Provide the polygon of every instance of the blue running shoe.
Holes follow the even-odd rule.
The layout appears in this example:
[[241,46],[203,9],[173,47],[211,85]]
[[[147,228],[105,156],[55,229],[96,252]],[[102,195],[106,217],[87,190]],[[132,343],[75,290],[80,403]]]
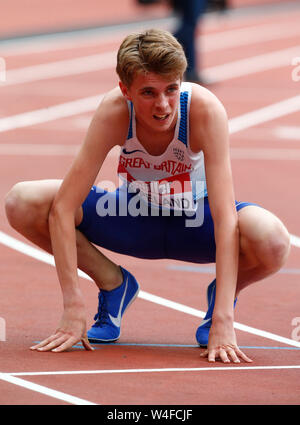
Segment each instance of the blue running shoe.
[[[211,327],[212,321],[212,316],[215,302],[216,286],[216,279],[214,279],[209,285],[207,289],[207,297],[208,309],[206,314],[202,322],[198,328],[196,332],[196,339],[200,347],[206,348],[208,344],[209,332]],[[234,302],[234,308],[235,306],[237,301],[237,297]]]
[[117,340],[120,336],[121,319],[125,311],[137,296],[140,288],[138,283],[134,277],[128,271],[121,267],[124,279],[120,286],[110,291],[102,290],[99,292],[98,299],[98,311],[94,318],[95,322],[87,333],[88,338],[90,342],[112,342]]

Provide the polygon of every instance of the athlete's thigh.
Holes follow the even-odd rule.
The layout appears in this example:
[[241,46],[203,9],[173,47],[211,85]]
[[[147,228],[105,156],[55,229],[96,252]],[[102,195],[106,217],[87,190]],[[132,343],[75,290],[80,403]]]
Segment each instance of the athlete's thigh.
[[42,205],[43,204],[48,204],[52,202],[63,180],[49,179],[43,180],[23,181],[18,183],[13,187],[12,191],[16,193],[20,201],[24,201]]
[[171,217],[170,223],[168,227],[166,243],[169,258],[190,262],[199,263],[211,263],[215,262],[215,256],[216,248],[214,236],[214,226],[207,197],[203,201],[198,204],[198,208],[196,216],[190,218],[184,215],[181,217]]
[[[55,197],[60,188],[63,181],[62,179],[47,179],[43,180],[30,181],[21,183],[23,185],[21,190],[22,192],[22,196],[26,201],[39,209],[40,215],[48,215],[52,204]],[[82,207],[80,206],[75,213],[75,223],[77,224],[81,222],[82,218]]]
[[243,251],[249,244],[254,245],[261,242],[266,242],[271,241],[272,237],[276,239],[280,238],[284,238],[288,239],[289,237],[288,231],[280,219],[274,214],[266,209],[256,205],[247,205],[246,208],[243,208],[238,211],[239,228],[241,243],[241,250]]
[[5,203],[6,213],[10,223],[15,229],[22,233],[26,232],[27,237],[29,229],[36,231],[49,236],[48,227],[48,223],[49,213],[54,199],[61,184],[62,180],[37,180],[33,181],[23,181],[15,184],[6,196]]
[[[207,197],[199,203],[197,214],[198,216],[194,226],[187,225],[187,223],[191,224],[194,220],[187,221],[185,217],[178,220],[174,220],[168,231],[168,251],[170,258],[191,262],[200,263],[214,263],[216,258],[216,248],[214,230],[214,225]],[[255,204],[246,202],[241,202],[235,201],[236,209],[240,217],[244,215],[240,212],[247,209],[246,207],[252,208],[255,210],[265,211],[262,208]]]
[[14,186],[6,196],[6,201],[9,205],[11,203],[16,210],[27,212],[25,211],[31,211],[36,216],[41,217],[48,214],[54,198],[60,187],[62,180],[45,180],[23,181],[16,184]]
[[119,205],[125,201],[127,207],[128,198],[124,200],[125,192],[118,190],[114,192],[98,191],[94,185],[82,207],[83,211],[83,218],[77,229],[81,231],[87,238],[91,242],[101,247],[115,252],[140,258],[152,259],[165,258],[164,245],[164,217],[154,217],[150,215],[140,215],[134,216],[124,209],[121,215]]

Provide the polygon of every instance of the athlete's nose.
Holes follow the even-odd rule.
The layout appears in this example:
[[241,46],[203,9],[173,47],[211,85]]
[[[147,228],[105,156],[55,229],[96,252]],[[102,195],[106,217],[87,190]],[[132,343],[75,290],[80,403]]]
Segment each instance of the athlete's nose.
[[164,112],[168,112],[169,106],[168,100],[166,96],[163,94],[162,94],[158,96],[156,100],[155,106],[158,111]]

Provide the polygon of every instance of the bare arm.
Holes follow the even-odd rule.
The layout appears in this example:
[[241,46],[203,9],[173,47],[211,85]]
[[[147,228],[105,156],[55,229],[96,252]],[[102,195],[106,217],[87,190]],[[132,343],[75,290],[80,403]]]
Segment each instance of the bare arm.
[[81,339],[86,349],[92,349],[86,337],[85,311],[82,295],[80,291],[77,270],[77,257],[75,225],[79,224],[78,217],[82,204],[88,194],[107,155],[112,147],[123,142],[126,136],[128,121],[128,115],[127,108],[120,92],[116,89],[104,98],[97,110],[92,120],[83,144],[70,169],[65,177],[59,190],[53,202],[49,217],[49,228],[58,277],[60,282],[63,297],[64,313],[59,327],[56,333],[42,342],[39,346],[33,347],[44,351],[49,350],[62,351],[71,347]]
[[[247,360],[236,346],[236,340],[233,325],[233,307],[237,282],[239,250],[239,236],[238,219],[236,210],[229,151],[228,120],[224,108],[214,95],[200,88],[195,90],[196,98],[192,105],[191,118],[192,149],[196,151],[203,150],[205,161],[207,187],[211,212],[214,223],[216,250],[216,296],[208,347],[208,361],[213,361],[220,356],[222,361],[228,362],[228,353],[234,362],[239,360],[233,350]],[[222,350],[221,346],[228,347]]]

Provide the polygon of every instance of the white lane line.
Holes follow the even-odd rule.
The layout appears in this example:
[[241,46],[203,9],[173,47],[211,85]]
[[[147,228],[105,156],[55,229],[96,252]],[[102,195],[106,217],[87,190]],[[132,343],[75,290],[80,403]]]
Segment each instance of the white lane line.
[[[167,269],[176,271],[182,271],[199,273],[206,274],[215,274],[216,270],[215,265],[211,266],[204,266],[188,265],[184,265],[168,264]],[[276,273],[283,274],[300,274],[300,268],[282,268]]]
[[[75,156],[80,149],[80,145],[71,145],[49,144],[13,144],[15,143],[7,144],[0,144],[0,155],[15,156],[71,156]],[[116,159],[118,157],[120,149],[117,145],[111,149],[106,158],[112,158]]]
[[14,376],[38,376],[61,375],[73,375],[96,374],[108,374],[137,373],[172,372],[190,372],[213,371],[231,371],[254,370],[285,370],[300,369],[300,365],[293,365],[271,366],[231,366],[226,366],[216,367],[212,366],[208,367],[190,368],[165,368],[133,369],[127,369],[99,370],[89,370],[61,371],[37,372],[23,372],[9,373],[9,375]]
[[[289,149],[271,148],[230,148],[231,155],[231,159],[236,159],[241,160],[239,159],[254,160],[277,160],[281,161],[285,160],[294,161],[300,161],[300,149],[292,149],[294,148]],[[0,151],[1,153],[1,146]]]
[[[103,95],[102,93],[97,96],[92,96],[40,109],[2,118],[0,120],[0,132],[3,132],[36,124],[47,122],[66,117],[95,110]],[[298,111],[300,108],[300,96],[296,96],[268,106],[229,120],[229,125],[230,133],[235,133],[255,125]],[[269,64],[268,58],[272,57],[274,65],[280,63],[285,63],[289,55],[294,52],[294,48],[278,52],[274,52],[270,54],[272,56],[264,55],[260,55],[261,59],[257,65],[253,58],[246,59],[243,63],[247,66],[240,68],[235,61],[236,74],[256,72],[260,66],[271,66],[272,59]],[[232,68],[232,64],[225,64],[220,67],[215,67],[215,78],[231,78],[235,72]],[[64,61],[60,61],[60,72],[65,72],[63,68]],[[32,71],[32,66],[31,71],[26,78],[30,78]],[[39,65],[45,71],[45,65]],[[84,62],[82,57],[79,62],[75,61],[79,63]],[[46,74],[40,74],[41,79]],[[40,77],[35,74],[35,79]],[[48,66],[52,67],[51,63],[46,65]],[[54,67],[54,73],[56,68],[56,63]],[[16,71],[22,74],[21,70]],[[94,68],[93,60],[91,64]],[[73,72],[76,72],[74,66]],[[46,73],[49,76],[48,70]]]
[[[49,79],[92,72],[114,68],[116,64],[116,51],[104,53],[53,62],[51,62],[10,70],[6,70],[6,80],[1,84],[3,87]],[[223,81],[247,75],[281,67],[291,66],[291,58],[299,56],[300,46],[295,46],[281,50],[263,54],[234,61],[213,67],[205,68],[203,71],[211,80],[216,82]]]
[[300,95],[286,99],[267,106],[239,116],[235,118],[229,119],[229,131],[231,135],[238,132],[255,126],[299,111],[300,109]]
[[298,25],[284,26],[280,27],[280,31],[278,31],[278,24],[275,24],[262,24],[255,26],[239,28],[220,32],[213,34],[204,34],[199,37],[199,49],[201,53],[206,52],[210,52],[255,44],[256,45],[271,41],[280,40],[300,36],[300,29]]
[[272,132],[274,136],[281,139],[296,140],[300,141],[300,126],[285,126],[281,125],[283,126],[278,126],[272,130],[274,131]]
[[[55,266],[54,260],[53,256],[16,239],[0,231],[0,243],[24,254],[51,265]],[[188,314],[196,317],[203,318],[206,312],[204,312],[182,304],[149,293],[144,291],[140,291],[138,296],[142,299]],[[234,322],[234,327],[237,329],[272,340],[284,343],[291,346],[300,347],[300,342],[249,326]],[[79,276],[91,281],[93,279],[78,269]]]
[[91,111],[96,109],[102,98],[103,94],[84,98],[48,107],[23,113],[0,119],[0,132],[3,132],[19,128],[23,128],[37,124],[43,123]]
[[[102,28],[100,29],[88,29],[84,31],[60,34],[52,34],[37,36],[31,38],[2,41],[0,44],[1,55],[7,57],[12,56],[50,52],[50,51],[73,50],[84,47],[92,47],[114,42],[119,43],[128,33],[130,29],[119,28],[107,29]],[[241,28],[235,28],[215,33],[201,34],[198,38],[200,52],[210,52],[217,51],[221,49],[243,46],[290,38],[295,37],[300,34],[299,26],[295,23],[283,24],[278,32],[278,24],[270,23],[263,23],[256,25],[252,25]],[[171,31],[176,24],[176,20],[172,18],[167,18],[158,22],[160,27]],[[131,27],[136,26],[139,30],[147,24],[140,23],[131,25]],[[207,19],[204,25],[207,26]]]
[[71,59],[30,66],[6,71],[6,81],[2,84],[4,87],[13,85],[22,84],[30,82],[61,77],[80,74],[112,68],[116,66],[116,61],[117,51],[110,52]]
[[75,145],[71,145],[49,144],[17,144],[11,143],[5,144],[0,144],[0,155],[10,155],[19,156],[17,155],[26,156],[75,156],[81,146]]
[[298,247],[300,248],[300,237],[293,235],[291,235],[291,237],[290,241],[293,246]]
[[[7,117],[0,118],[0,132],[3,132],[19,128],[22,128],[76,115],[92,111],[96,109],[104,94],[84,98],[77,100],[64,103],[53,106],[19,114]],[[300,95],[298,95],[253,111],[234,118],[229,119],[229,132],[233,134],[246,129],[257,125],[296,112],[300,110]]]
[[17,251],[44,263],[55,266],[54,257],[46,252],[29,245],[10,236],[1,231],[0,232],[0,243]]
[[110,44],[114,43],[119,44],[130,32],[142,30],[159,25],[160,28],[171,30],[171,27],[175,24],[176,20],[168,17],[167,18],[141,21],[134,23],[121,25],[117,27],[107,27],[89,28],[85,30],[75,30],[71,32],[46,34],[42,35],[9,40],[4,40],[0,41],[0,51],[2,56],[8,57],[22,55],[20,56],[49,52],[53,51],[56,52],[62,50],[74,50],[85,47],[101,47],[105,44]]
[[[205,313],[199,310],[171,301],[155,295],[140,291],[141,292],[140,298],[175,310],[183,312],[196,317],[204,317]],[[248,333],[263,337],[264,338],[283,343],[291,346],[300,347],[300,342],[284,337],[278,335],[267,331],[262,330],[236,322],[234,322],[234,328]]]
[[219,82],[269,70],[282,67],[291,67],[291,59],[299,55],[300,46],[295,46],[289,48],[259,55],[242,59],[216,66],[203,69],[203,73],[214,82]]
[[69,33],[61,34],[53,34],[43,35],[39,37],[10,40],[4,40],[0,42],[0,48],[1,56],[8,58],[12,56],[22,56],[50,52],[58,52],[64,50],[71,50],[71,51],[79,49],[83,47],[101,47],[105,44],[116,43],[120,43],[124,35],[124,37],[129,33],[126,31],[110,34],[108,33],[99,35],[91,31],[90,34],[82,34],[77,35]]
[[33,391],[37,392],[46,396],[52,397],[59,400],[64,401],[71,404],[78,405],[95,405],[95,403],[64,393],[59,391],[48,388],[48,387],[33,383],[17,377],[11,375],[7,373],[0,373],[0,379],[4,381],[27,389]]
[[[0,155],[7,156],[75,156],[81,146],[77,145],[43,144],[2,143],[0,145]],[[290,148],[283,149],[279,148],[231,148],[231,160],[239,160],[243,159],[248,160],[271,160],[284,161],[282,160],[296,161],[300,161],[300,148],[296,149]],[[110,153],[108,154],[110,158],[117,158],[119,154],[119,149],[117,146],[116,149],[112,149]]]

